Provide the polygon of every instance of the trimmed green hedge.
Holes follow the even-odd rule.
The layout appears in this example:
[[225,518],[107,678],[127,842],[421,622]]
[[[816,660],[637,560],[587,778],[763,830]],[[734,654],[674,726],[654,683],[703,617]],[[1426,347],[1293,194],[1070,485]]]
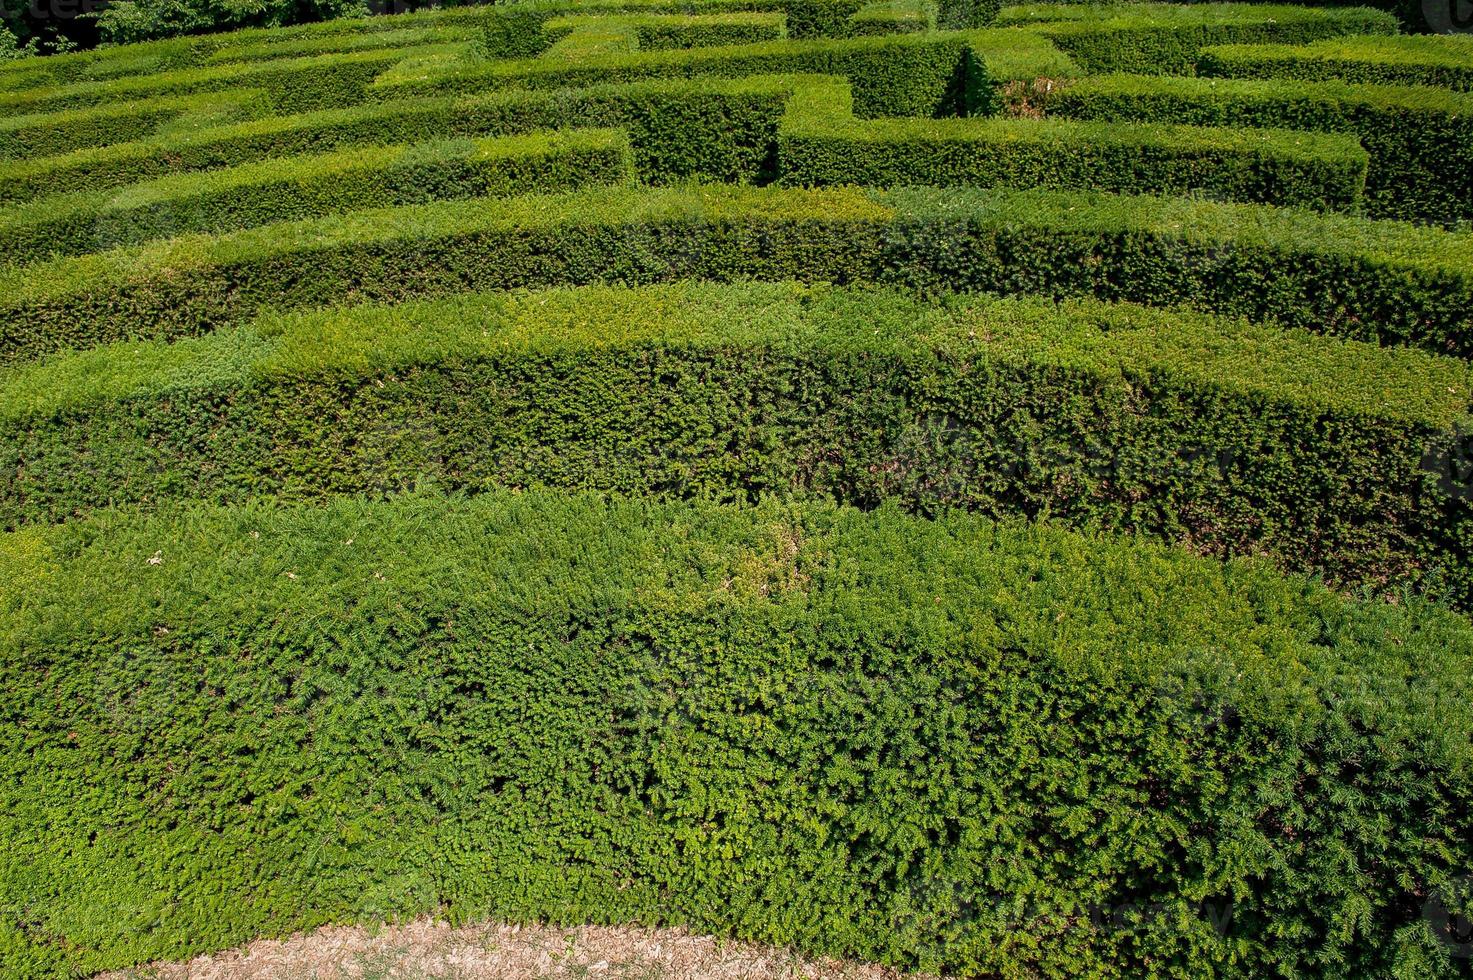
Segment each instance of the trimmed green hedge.
[[[710,15],[741,12],[765,12],[782,14],[789,38],[802,39],[846,37],[874,33],[874,26],[860,15],[870,4],[865,0],[701,0],[697,4],[684,0],[578,0],[572,4],[564,0],[523,0],[517,3],[491,7],[484,31],[483,49],[493,57],[530,57],[546,52],[552,40],[543,25],[556,18],[567,16],[615,16],[638,13],[653,15]],[[946,30],[963,30],[987,26],[993,22],[1001,5],[999,0],[921,0],[927,22]]]
[[1444,483],[1473,441],[1473,370],[1462,361],[1173,312],[1089,303],[1058,308],[1039,300],[923,302],[893,294],[811,292],[783,284],[724,287],[709,285],[461,297],[434,303],[305,314],[189,342],[105,348],[0,375],[0,524],[8,528],[83,512],[97,503],[233,498],[254,494],[392,493],[427,482],[460,490],[535,484],[742,500],[768,492],[815,493],[861,504],[892,498],[926,511],[957,506],[1158,535],[1215,554],[1268,554],[1290,568],[1319,570],[1337,584],[1384,584],[1428,577],[1464,605],[1473,599],[1473,572],[1459,558],[1473,545],[1473,501]]
[[284,54],[347,52],[363,44],[382,47],[386,34],[397,44],[416,37],[459,40],[468,32],[474,38],[496,14],[491,7],[463,7],[447,9],[428,9],[390,16],[343,18],[285,27],[253,28],[212,34],[187,36],[82,50],[19,62],[0,62],[0,86],[11,76],[23,76],[43,85],[61,85],[201,67],[215,60],[241,61],[280,58]]
[[1191,74],[1203,48],[1210,45],[1272,42],[1297,43],[1345,35],[1393,35],[1399,27],[1395,15],[1366,8],[1314,8],[1302,6],[1247,3],[1132,3],[1095,5],[1038,3],[1005,8],[998,25],[1021,26],[1045,36],[1090,73],[1119,72]]
[[968,975],[1111,976],[1456,976],[1455,943],[1434,924],[1467,911],[1458,883],[1469,863],[1473,642],[1466,622],[1425,606],[1352,603],[1253,563],[1222,564],[1133,542],[952,516],[930,523],[894,513],[771,504],[741,509],[527,493],[462,500],[425,495],[315,507],[175,508],[153,518],[119,515],[0,539],[0,655],[8,735],[0,757],[0,967],[21,980],[176,958],[335,921],[433,913],[563,922],[655,922]]
[[258,114],[264,103],[263,92],[248,89],[174,97],[164,97],[137,102],[107,103],[96,108],[66,110],[0,118],[0,159],[26,159],[67,153],[84,147],[103,146],[150,137],[160,130],[175,127],[214,125]]
[[884,277],[930,289],[966,289],[1061,296],[1081,294],[1165,306],[1182,305],[1384,344],[1411,345],[1473,359],[1473,234],[1296,210],[1167,198],[1052,191],[903,190],[884,196],[897,210],[896,225],[886,236]]
[[640,49],[666,49],[761,43],[785,38],[785,19],[776,12],[737,12],[704,14],[653,14],[597,15],[571,14],[553,18],[543,23],[543,29],[555,43],[581,30],[608,31],[621,28],[632,32]]
[[967,33],[769,42],[721,47],[626,52],[573,62],[544,58],[486,62],[472,66],[450,65],[441,70],[380,78],[370,90],[378,98],[475,93],[491,88],[559,89],[672,77],[741,77],[759,74],[821,74],[847,77],[854,88],[854,111],[861,116],[930,116],[953,109],[961,98],[963,56],[967,49]]
[[1287,78],[1316,81],[1332,78],[1355,82],[1441,86],[1462,91],[1473,91],[1473,38],[1465,35],[1360,38],[1352,37],[1300,44],[1223,45],[1203,50],[1198,70],[1204,75],[1249,78]]
[[923,0],[874,0],[858,10],[850,19],[850,33],[855,36],[920,32],[935,29],[935,9]]
[[202,65],[236,62],[264,61],[313,55],[338,54],[370,50],[432,46],[438,48],[470,50],[469,42],[478,42],[481,36],[480,18],[475,22],[443,25],[405,26],[399,29],[357,33],[316,35],[284,40],[274,34],[256,41],[242,40],[215,48],[200,59]]
[[799,186],[850,184],[886,187],[899,185],[1051,187],[1145,193],[1202,193],[1218,199],[1351,211],[1358,207],[1366,179],[1367,153],[1354,137],[1274,130],[1024,119],[858,120],[848,110],[847,90],[842,84],[804,87],[795,94],[780,131],[778,169],[782,183]]
[[1048,111],[1067,117],[1105,121],[1170,122],[1212,126],[1272,127],[1356,134],[1370,153],[1365,192],[1366,213],[1375,217],[1454,223],[1473,216],[1473,96],[1420,86],[1394,87],[1350,84],[1137,76],[1100,76],[1064,83],[1047,98]]
[[518,133],[532,129],[574,126],[614,126],[628,131],[638,171],[647,180],[662,182],[694,176],[725,181],[749,181],[765,178],[771,170],[778,123],[796,80],[769,76],[765,78],[671,80],[593,87],[567,92],[502,91],[470,96],[406,100],[257,120],[22,162],[0,162],[0,203],[24,202],[78,181],[93,189],[115,187],[163,175],[225,167],[276,157],[393,140],[399,142]]
[[627,138],[618,130],[588,129],[469,140],[449,140],[405,146],[358,146],[324,154],[281,157],[221,170],[180,174],[114,191],[87,191],[47,197],[0,212],[0,262],[33,262],[53,255],[74,255],[193,232],[229,230],[353,210],[436,200],[569,190],[590,185],[620,183],[633,179],[633,166]]
[[249,317],[264,306],[301,307],[335,303],[349,297],[397,300],[457,292],[467,286],[506,288],[599,282],[651,282],[682,278],[889,282],[926,289],[1098,296],[1164,306],[1187,305],[1388,344],[1408,344],[1473,358],[1473,236],[1397,224],[1252,206],[1071,192],[937,190],[876,194],[864,191],[715,187],[689,190],[610,189],[499,201],[458,201],[358,212],[207,237],[193,236],[0,272],[0,362],[27,361],[45,353],[132,338],[173,338],[200,334]]
[[376,50],[191,68],[16,91],[0,91],[0,115],[15,115],[95,107],[106,102],[136,100],[246,88],[261,89],[273,110],[281,113],[349,105],[362,101],[366,86],[384,70],[399,61],[436,51],[457,50],[458,46],[430,45],[383,51]]

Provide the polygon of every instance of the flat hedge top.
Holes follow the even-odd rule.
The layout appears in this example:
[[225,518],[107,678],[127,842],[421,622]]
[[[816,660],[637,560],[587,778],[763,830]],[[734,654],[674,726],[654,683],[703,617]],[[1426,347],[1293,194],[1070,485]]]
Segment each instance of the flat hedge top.
[[220,59],[246,60],[257,57],[276,57],[298,45],[312,51],[327,38],[347,39],[355,35],[396,34],[410,35],[418,32],[475,28],[509,16],[632,11],[688,11],[694,5],[715,10],[746,8],[757,10],[781,9],[783,0],[519,0],[513,12],[500,5],[469,5],[409,11],[388,16],[350,16],[285,27],[245,28],[222,33],[169,38],[53,55],[44,58],[0,61],[0,78],[29,76],[76,81],[92,80],[165,66],[179,68]]
[[744,221],[963,221],[1069,230],[1085,233],[1147,233],[1230,246],[1235,242],[1283,249],[1288,255],[1316,253],[1412,267],[1446,276],[1473,277],[1473,234],[1305,211],[1187,199],[1083,192],[953,189],[876,191],[853,188],[813,190],[713,185],[699,188],[610,188],[508,199],[452,201],[374,209],[242,230],[218,235],[193,235],[0,271],[0,295],[13,303],[60,302],[85,290],[254,258],[420,235],[429,236],[665,220],[701,222]]
[[1473,94],[1433,86],[1368,84],[1336,80],[1314,81],[1290,79],[1242,79],[1187,76],[1164,76],[1121,74],[1107,74],[1068,80],[1064,84],[1070,92],[1137,97],[1160,97],[1218,101],[1225,103],[1271,105],[1298,104],[1336,105],[1346,107],[1363,107],[1375,110],[1443,113],[1473,120]]
[[204,92],[187,95],[157,97],[130,101],[108,102],[99,105],[0,117],[0,135],[34,129],[45,129],[98,122],[135,115],[180,114],[243,107],[259,99],[262,94],[260,90],[247,88],[232,88],[221,92]]
[[1362,8],[1332,9],[1286,4],[1226,3],[1195,3],[1179,4],[1157,3],[1030,3],[1003,7],[997,19],[998,25],[1047,24],[1069,33],[1136,28],[1241,25],[1268,23],[1284,24],[1344,21],[1364,24],[1385,34],[1395,34],[1399,26],[1394,14]]
[[1138,541],[951,514],[934,520],[814,504],[739,508],[527,492],[482,494],[468,499],[408,494],[384,503],[340,499],[309,507],[264,502],[236,507],[172,506],[157,514],[101,513],[74,524],[0,534],[0,656],[29,657],[33,651],[148,641],[163,626],[198,637],[250,636],[251,643],[294,642],[286,623],[333,630],[470,604],[533,621],[571,610],[608,610],[665,617],[782,609],[843,623],[851,633],[950,644],[982,664],[1000,644],[1023,642],[1071,680],[1088,684],[1140,683],[1155,691],[1166,676],[1191,677],[1231,703],[1244,724],[1278,724],[1306,736],[1330,715],[1354,717],[1418,746],[1427,763],[1467,773],[1473,710],[1473,626],[1433,609],[1346,602],[1298,576],[1284,576],[1255,561],[1218,562]]
[[1017,225],[1100,233],[1140,232],[1200,242],[1265,246],[1294,254],[1337,255],[1361,261],[1413,267],[1450,276],[1473,276],[1473,234],[1390,221],[1371,221],[1351,216],[1248,204],[1225,203],[1187,198],[1077,191],[950,188],[946,190],[900,189],[875,195],[895,207],[901,220],[969,220],[994,225]]
[[1255,59],[1338,60],[1397,65],[1418,65],[1461,68],[1473,70],[1473,35],[1398,35],[1387,37],[1368,37],[1348,36],[1322,39],[1299,45],[1284,44],[1220,45],[1206,49],[1214,55],[1226,59],[1245,57]]
[[1465,420],[1473,398],[1473,365],[1407,348],[1385,348],[1198,314],[1078,300],[952,298],[931,302],[884,290],[834,289],[789,283],[726,285],[683,283],[639,288],[598,286],[519,293],[472,294],[440,300],[266,316],[247,327],[174,343],[124,343],[15,367],[0,375],[0,418],[48,415],[98,402],[200,387],[239,387],[259,379],[329,375],[363,377],[425,364],[455,363],[506,354],[637,346],[875,354],[1037,364],[1107,377],[1167,374],[1197,386],[1338,412],[1370,415],[1447,430]]
[[994,142],[1013,146],[1075,144],[1101,150],[1108,147],[1179,146],[1204,153],[1223,154],[1270,153],[1280,158],[1340,162],[1363,166],[1368,155],[1357,139],[1349,135],[1251,127],[1218,127],[1126,122],[1093,122],[1068,119],[956,118],[928,119],[903,117],[875,120],[854,118],[841,96],[827,97],[828,89],[798,91],[784,119],[784,128],[796,134],[842,135],[844,139],[874,143],[906,143],[917,140],[951,142]]
[[120,187],[50,195],[0,209],[0,230],[53,221],[71,215],[93,216],[152,207],[166,208],[186,198],[216,194],[272,183],[304,182],[354,170],[373,169],[386,178],[394,169],[457,160],[472,162],[525,157],[561,148],[585,146],[608,139],[615,130],[568,128],[480,138],[445,138],[410,144],[360,144],[338,150],[273,157],[218,169],[174,173]]
[[[3,186],[8,182],[32,182],[51,173],[66,173],[114,162],[157,157],[244,140],[324,134],[343,127],[361,128],[382,119],[386,124],[398,118],[431,115],[460,120],[486,110],[510,109],[530,103],[576,105],[703,96],[783,98],[801,84],[812,84],[813,76],[762,75],[733,78],[712,77],[661,79],[587,86],[567,91],[502,89],[472,94],[425,96],[283,115],[272,115],[199,127],[170,130],[147,139],[82,148],[48,156],[14,160],[0,160],[0,201],[14,193]],[[203,94],[180,99],[196,99],[205,105],[224,96]],[[53,119],[62,114],[52,112],[28,118]],[[254,90],[231,90],[230,95],[244,97]]]
[[713,185],[693,189],[623,188],[499,199],[448,200],[419,205],[361,210],[303,221],[279,223],[215,236],[195,235],[0,271],[0,295],[20,302],[58,300],[76,291],[268,255],[415,236],[427,236],[666,220],[717,222],[732,220],[812,221],[888,220],[894,211],[859,188],[804,192],[736,185]]
[[836,57],[909,48],[932,48],[940,44],[955,44],[960,50],[967,32],[765,41],[742,44],[620,52],[581,58],[575,62],[543,57],[464,63],[448,63],[438,70],[408,75],[386,74],[376,79],[369,89],[385,99],[416,88],[469,90],[482,85],[520,86],[563,86],[682,74],[721,74],[724,65],[747,75],[746,65],[755,60],[798,61],[815,57]]
[[455,44],[427,44],[420,47],[321,54],[267,61],[237,62],[96,80],[87,80],[18,91],[0,91],[0,113],[21,113],[35,110],[31,107],[51,105],[62,107],[85,104],[92,100],[124,99],[130,96],[147,97],[154,92],[220,90],[255,84],[255,79],[267,75],[334,66],[388,64],[408,57],[442,51],[462,51],[464,46]]

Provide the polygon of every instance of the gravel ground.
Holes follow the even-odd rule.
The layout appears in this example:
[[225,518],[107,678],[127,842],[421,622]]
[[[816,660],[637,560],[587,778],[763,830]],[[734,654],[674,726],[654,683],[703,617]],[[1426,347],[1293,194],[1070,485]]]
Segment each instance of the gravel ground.
[[98,980],[536,980],[540,978],[583,978],[594,980],[898,980],[904,975],[890,969],[801,956],[784,950],[690,934],[684,930],[629,927],[565,927],[486,924],[453,927],[427,918],[405,924],[372,928],[333,926],[279,940],[260,940],[242,948],[178,963],[164,963],[100,976]]

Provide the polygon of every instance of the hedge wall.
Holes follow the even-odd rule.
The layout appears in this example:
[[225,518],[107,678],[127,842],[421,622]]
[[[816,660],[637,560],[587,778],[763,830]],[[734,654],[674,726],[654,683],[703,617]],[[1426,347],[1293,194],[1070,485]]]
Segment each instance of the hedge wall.
[[371,88],[372,96],[383,99],[413,96],[476,93],[491,88],[561,89],[671,77],[742,77],[761,74],[822,74],[848,77],[854,90],[854,111],[861,116],[934,115],[952,108],[961,97],[962,65],[968,35],[960,33],[784,41],[724,47],[627,52],[571,62],[547,58],[489,61],[473,66],[451,65],[441,71],[380,78]]
[[360,51],[424,47],[449,48],[469,50],[469,42],[479,42],[482,31],[479,23],[470,22],[440,26],[405,26],[398,29],[346,34],[342,33],[283,39],[272,32],[271,36],[257,40],[234,40],[234,34],[227,34],[222,37],[233,42],[219,47],[199,58],[202,65],[236,62],[265,61],[314,55],[340,54]]
[[358,146],[324,154],[282,157],[222,170],[180,174],[114,191],[87,191],[41,198],[0,212],[0,261],[15,263],[57,255],[74,255],[193,232],[247,228],[280,221],[330,215],[354,209],[483,196],[502,197],[625,182],[634,178],[628,139],[615,129],[549,131],[477,140],[449,140],[403,146]]
[[5,373],[0,401],[0,522],[6,527],[83,512],[97,503],[236,498],[250,494],[392,493],[425,483],[460,489],[539,485],[741,500],[769,492],[819,494],[866,505],[889,497],[926,511],[957,506],[1158,535],[1214,554],[1270,554],[1289,567],[1318,570],[1340,585],[1430,578],[1463,605],[1473,598],[1473,573],[1457,557],[1473,546],[1473,502],[1451,485],[1473,442],[1473,372],[1463,361],[1170,312],[1089,304],[1058,309],[1039,300],[924,302],[891,294],[807,292],[780,285],[583,290],[508,299],[498,294],[428,304],[306,315],[192,342],[108,348]]
[[819,951],[973,974],[1455,976],[1454,938],[1433,930],[1468,909],[1457,882],[1469,862],[1473,643],[1466,622],[1424,606],[1351,603],[1252,563],[1221,564],[1132,542],[950,516],[932,523],[895,514],[769,504],[742,510],[528,493],[463,500],[416,495],[385,503],[173,509],[154,518],[118,516],[0,538],[0,652],[11,732],[0,753],[0,966],[19,980],[178,957],[329,922],[431,913],[569,922],[667,922]]
[[351,50],[359,44],[389,35],[399,40],[427,36],[445,39],[439,32],[452,32],[456,40],[467,30],[478,37],[486,22],[498,15],[491,7],[422,10],[386,17],[351,17],[285,27],[251,28],[206,35],[195,35],[81,50],[18,62],[0,62],[0,86],[11,76],[23,76],[45,85],[59,85],[200,67],[219,60],[242,61],[279,58],[283,53],[322,53]]
[[0,162],[0,203],[24,202],[55,191],[56,187],[83,181],[93,190],[115,187],[158,176],[225,167],[283,156],[365,144],[522,133],[532,129],[589,126],[617,127],[628,131],[639,174],[656,183],[694,176],[729,182],[762,179],[770,174],[778,124],[795,80],[778,77],[672,80],[592,87],[569,92],[504,91],[468,96],[415,99],[261,119],[28,161]]
[[[525,0],[492,8],[484,28],[483,49],[493,57],[530,57],[546,52],[551,40],[543,25],[561,16],[616,16],[635,13],[688,15],[745,12],[782,13],[788,37],[799,39],[847,37],[872,33],[861,13],[870,5],[864,0],[703,0],[697,4],[681,0],[629,0],[625,2]],[[997,16],[1001,0],[922,0],[926,21],[946,30],[963,30],[990,25]]]
[[[1390,12],[1396,15],[1403,29],[1409,31],[1438,33],[1447,31],[1451,26],[1449,13],[1435,5],[1428,5],[1419,0],[1304,0],[1298,5],[1316,7],[1367,7]],[[1097,0],[1057,0],[1057,4],[1049,4],[1046,8],[1053,8],[1060,4],[1082,4],[1095,5]],[[1031,10],[1046,6],[1029,4]],[[1160,0],[1148,0],[1148,2],[1160,2]]]
[[1025,119],[859,120],[849,113],[844,85],[801,87],[794,96],[779,134],[778,172],[782,183],[797,186],[852,184],[885,187],[901,185],[1052,187],[1152,193],[1202,193],[1218,199],[1348,211],[1357,210],[1366,179],[1367,153],[1354,137],[1275,130]]
[[618,29],[628,30],[636,38],[638,49],[661,49],[740,45],[780,40],[785,37],[785,19],[777,13],[739,11],[726,13],[590,15],[571,14],[553,18],[543,23],[543,29],[554,43],[581,30],[608,31]]
[[431,46],[383,51],[366,51],[184,69],[16,91],[0,91],[0,116],[90,108],[109,102],[135,100],[245,88],[261,89],[275,112],[284,113],[355,104],[363,98],[365,87],[381,72],[398,61],[436,51],[458,50],[458,46]]
[[1081,78],[1058,87],[1047,100],[1049,114],[1100,121],[1171,122],[1210,126],[1263,127],[1354,133],[1370,153],[1365,192],[1365,210],[1370,216],[1454,224],[1473,215],[1473,111],[1473,96],[1421,86],[1389,86],[1324,83],[1132,76]]
[[95,147],[147,138],[170,126],[206,126],[212,123],[224,123],[256,115],[266,108],[264,92],[246,89],[177,97],[164,97],[136,102],[106,103],[96,108],[30,114],[0,118],[0,159],[18,160],[62,154],[86,147]]
[[1473,91],[1473,39],[1463,35],[1333,39],[1298,46],[1290,44],[1226,45],[1204,49],[1198,68],[1203,75],[1257,78],[1289,78],[1316,81],[1334,78],[1355,82],[1440,86],[1463,91]]
[[1059,296],[1084,294],[1161,306],[1182,305],[1384,344],[1407,344],[1466,358],[1473,357],[1473,235],[1306,211],[1166,198],[1037,191],[952,191],[902,190],[884,196],[897,210],[896,225],[885,238],[884,277],[930,289],[966,289]]
[[1288,210],[1088,193],[944,190],[873,194],[858,190],[816,191],[714,187],[688,190],[603,190],[496,201],[456,201],[359,212],[214,236],[193,236],[0,272],[0,363],[31,359],[47,352],[132,338],[177,338],[240,322],[265,305],[295,307],[332,304],[348,296],[396,300],[463,290],[603,282],[651,282],[682,278],[889,282],[934,291],[957,289],[1056,296],[1088,294],[1165,306],[1190,305],[1352,337],[1473,357],[1473,236]]
[[998,21],[999,25],[1020,26],[1045,36],[1090,73],[1117,72],[1192,74],[1203,48],[1212,45],[1267,42],[1298,43],[1345,35],[1395,35],[1399,22],[1392,14],[1360,7],[1331,9],[1255,3],[1192,3],[1176,5],[1151,3],[1087,5],[1039,3],[1008,7]]

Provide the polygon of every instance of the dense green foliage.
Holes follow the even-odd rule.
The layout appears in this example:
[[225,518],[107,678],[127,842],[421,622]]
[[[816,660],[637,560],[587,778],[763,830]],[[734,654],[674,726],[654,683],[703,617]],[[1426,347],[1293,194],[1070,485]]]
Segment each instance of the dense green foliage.
[[854,111],[861,116],[934,115],[964,97],[958,90],[959,74],[970,35],[958,33],[771,42],[723,47],[621,52],[571,61],[553,58],[490,61],[469,65],[451,63],[440,70],[382,75],[372,86],[372,96],[385,99],[432,94],[481,92],[489,88],[559,89],[672,77],[742,77],[754,75],[800,73],[843,76],[852,84]]
[[[1170,980],[1468,977],[1473,876],[1473,150],[1468,38],[1401,38],[1392,13],[1348,4],[998,4],[996,0],[520,0],[159,39],[0,63],[0,976],[71,979],[328,922],[414,916],[668,923],[958,976]],[[313,17],[321,8],[212,0],[119,0],[103,28],[140,37]]]
[[[1340,9],[1268,4],[1207,3],[1176,5],[1149,3],[1087,4],[1032,3],[1007,8],[997,23],[1027,27],[1049,39],[1089,72],[1190,73],[1206,46],[1241,43],[1301,43],[1346,35],[1392,35],[1397,31],[1395,16],[1361,7]],[[1367,38],[1368,43],[1379,43],[1379,38]]]
[[7,374],[0,402],[0,518],[5,526],[60,518],[99,498],[117,502],[234,498],[246,494],[388,493],[427,483],[462,489],[539,484],[744,500],[771,491],[816,493],[862,504],[893,497],[924,511],[956,506],[1162,535],[1212,553],[1261,554],[1353,584],[1431,576],[1464,603],[1473,592],[1457,557],[1473,546],[1473,512],[1444,478],[1472,437],[1473,374],[1463,361],[1138,308],[1008,301],[933,305],[887,293],[809,292],[786,285],[570,291],[509,300],[500,295],[276,320],[195,343],[107,348]]
[[639,175],[655,183],[696,176],[724,181],[754,181],[769,171],[779,121],[796,81],[779,77],[732,80],[710,79],[672,80],[590,87],[567,92],[508,90],[475,95],[412,99],[258,119],[160,135],[152,139],[84,149],[48,158],[0,163],[0,202],[27,202],[71,181],[84,181],[89,190],[104,190],[167,174],[210,169],[329,149],[383,143],[526,133],[532,129],[577,126],[618,127],[628,134]]
[[1473,215],[1473,95],[1420,86],[1377,86],[1327,82],[1262,81],[1116,75],[1079,79],[1059,88],[1048,101],[1049,112],[1070,117],[1104,121],[1173,122],[1195,126],[1274,127],[1355,134],[1370,153],[1365,192],[1365,209],[1370,216],[1457,223]]
[[614,129],[552,131],[477,140],[448,140],[401,146],[357,146],[329,153],[280,157],[227,169],[167,176],[121,190],[84,191],[41,198],[0,212],[0,256],[34,259],[49,255],[84,254],[123,245],[196,232],[252,227],[272,222],[327,215],[355,209],[480,196],[501,197],[623,182],[634,176],[630,148],[622,133]]
[[833,184],[1050,187],[1145,193],[1202,192],[1218,199],[1339,210],[1357,209],[1366,180],[1367,154],[1355,138],[1275,130],[1164,125],[1127,125],[1028,119],[858,120],[849,112],[843,86],[809,87],[797,90],[780,132],[778,172],[783,184],[817,186]]
[[362,0],[256,0],[250,4],[226,0],[114,0],[100,10],[98,24],[102,37],[108,42],[121,44],[158,38],[252,27],[268,27],[368,14],[368,5]]
[[1086,294],[1164,306],[1186,304],[1361,339],[1423,346],[1468,357],[1473,351],[1473,236],[1303,212],[1146,197],[1013,191],[865,192],[712,187],[698,190],[603,190],[501,201],[456,201],[363,211],[206,237],[195,236],[27,266],[0,273],[0,359],[13,362],[56,350],[134,338],[175,338],[240,322],[264,306],[299,307],[335,303],[349,297],[395,300],[452,293],[473,283],[482,289],[602,282],[654,282],[686,277],[893,283],[925,289],[983,290],[1056,296]]
[[1340,38],[1301,45],[1286,44],[1228,45],[1203,50],[1199,69],[1206,75],[1252,78],[1277,78],[1315,80],[1335,78],[1356,82],[1442,86],[1461,91],[1473,91],[1473,36],[1456,35],[1448,36],[1410,36],[1390,38]]
[[273,110],[282,113],[354,104],[363,98],[366,86],[388,67],[416,53],[456,50],[456,46],[428,45],[423,48],[383,51],[373,50],[236,63],[136,75],[98,81],[83,81],[0,92],[0,111],[9,114],[95,108],[111,101],[156,99],[161,97],[215,92],[227,88],[259,88]]
[[117,515],[0,538],[0,664],[7,692],[0,786],[0,960],[17,979],[173,957],[337,919],[437,911],[561,921],[666,921],[896,962],[980,973],[1113,976],[1424,975],[1454,967],[1422,910],[1439,901],[1457,913],[1456,881],[1469,862],[1473,640],[1466,622],[1429,608],[1353,603],[1255,564],[1223,564],[1135,543],[951,517],[937,521],[772,504],[741,510],[527,494],[460,500],[418,496],[308,508],[173,509],[150,520]]
[[62,154],[92,147],[152,137],[162,129],[206,127],[253,115],[262,108],[260,91],[246,89],[223,94],[206,93],[198,95],[154,98],[134,102],[106,103],[98,107],[31,114],[0,118],[0,159],[20,160]]

